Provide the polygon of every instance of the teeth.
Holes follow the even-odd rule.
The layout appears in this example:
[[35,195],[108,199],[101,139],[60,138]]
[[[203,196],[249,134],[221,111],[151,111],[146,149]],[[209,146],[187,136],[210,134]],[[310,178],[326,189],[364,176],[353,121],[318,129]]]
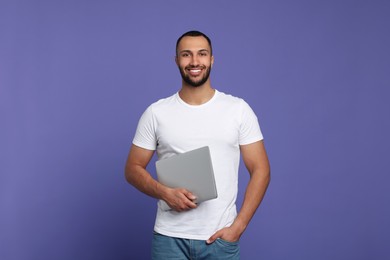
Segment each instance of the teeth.
[[202,71],[200,70],[190,70],[191,72],[195,72],[196,73]]

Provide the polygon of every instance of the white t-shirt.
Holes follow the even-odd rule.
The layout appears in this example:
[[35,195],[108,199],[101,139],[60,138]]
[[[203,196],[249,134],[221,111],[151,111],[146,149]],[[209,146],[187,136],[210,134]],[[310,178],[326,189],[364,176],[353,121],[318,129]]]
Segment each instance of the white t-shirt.
[[167,98],[158,101],[149,106],[140,119],[133,142],[134,145],[151,150],[156,150],[159,159],[164,159],[176,154],[181,153],[205,146],[209,146],[213,165],[218,195],[218,198],[200,203],[197,208],[185,212],[163,211],[159,203],[154,230],[164,235],[181,238],[207,240],[215,231],[232,224],[237,214],[235,202],[237,197],[238,185],[238,173],[240,154],[239,145],[246,145],[263,139],[257,118],[253,111],[244,100],[223,93],[216,90],[214,96],[205,104],[193,106],[184,102],[177,93]]

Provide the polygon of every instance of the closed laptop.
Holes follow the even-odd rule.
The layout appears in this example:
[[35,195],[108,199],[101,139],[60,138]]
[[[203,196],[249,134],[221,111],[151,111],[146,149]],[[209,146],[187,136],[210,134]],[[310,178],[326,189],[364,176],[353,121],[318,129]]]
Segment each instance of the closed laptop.
[[[173,188],[184,188],[188,190],[196,196],[196,203],[200,203],[204,201],[217,198],[217,192],[209,146],[205,146],[194,150],[172,156],[166,159],[156,161],[156,170],[158,181],[167,186]],[[169,206],[163,201],[163,209],[169,210]]]

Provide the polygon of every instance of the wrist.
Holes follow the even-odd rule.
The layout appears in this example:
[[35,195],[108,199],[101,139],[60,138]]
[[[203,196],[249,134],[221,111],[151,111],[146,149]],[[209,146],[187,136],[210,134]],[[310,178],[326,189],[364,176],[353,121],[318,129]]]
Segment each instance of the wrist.
[[233,223],[231,227],[232,228],[241,235],[245,230],[247,226],[247,224],[238,218],[236,218],[236,219]]
[[157,182],[156,188],[156,192],[157,198],[163,200],[167,200],[165,199],[169,196],[168,195],[170,188],[166,186],[161,184],[162,183]]

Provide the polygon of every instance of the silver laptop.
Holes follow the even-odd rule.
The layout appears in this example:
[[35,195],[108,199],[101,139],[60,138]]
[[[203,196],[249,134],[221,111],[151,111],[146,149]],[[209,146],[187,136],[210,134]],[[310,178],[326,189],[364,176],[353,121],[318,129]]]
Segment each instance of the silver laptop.
[[[197,198],[195,202],[198,204],[204,201],[217,198],[217,192],[209,147],[205,146],[185,153],[175,155],[165,159],[156,161],[156,170],[158,181],[167,186],[173,188],[185,188],[194,194]],[[163,201],[161,201],[164,210],[170,210],[169,206]]]

